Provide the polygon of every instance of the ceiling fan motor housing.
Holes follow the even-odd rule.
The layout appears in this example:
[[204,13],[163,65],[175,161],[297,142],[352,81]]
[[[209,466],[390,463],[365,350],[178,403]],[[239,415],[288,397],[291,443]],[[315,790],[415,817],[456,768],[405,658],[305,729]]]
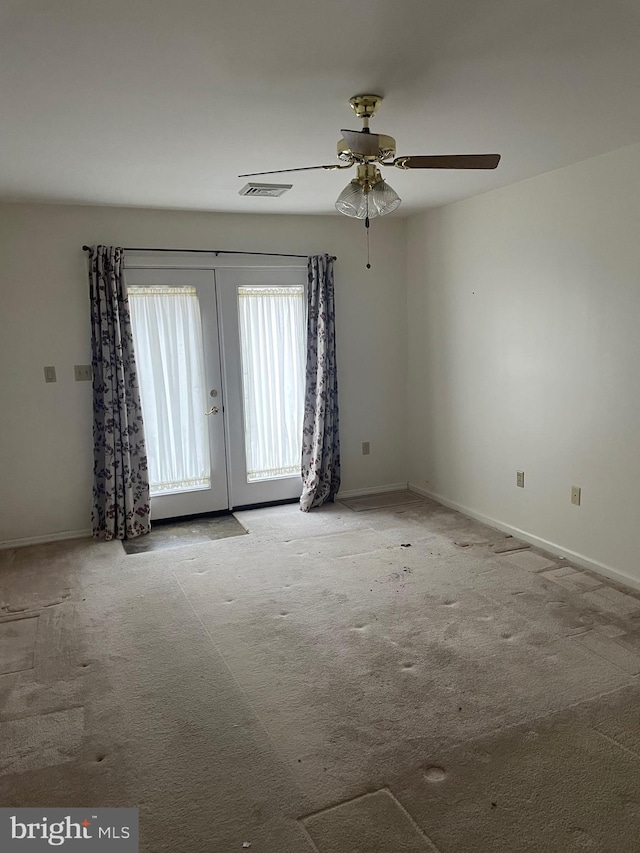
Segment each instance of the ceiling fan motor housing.
[[379,141],[379,152],[374,156],[365,156],[353,153],[344,139],[339,140],[337,144],[337,154],[339,161],[351,163],[355,161],[360,162],[372,162],[386,160],[394,157],[396,150],[396,141],[393,137],[382,134],[377,134]]

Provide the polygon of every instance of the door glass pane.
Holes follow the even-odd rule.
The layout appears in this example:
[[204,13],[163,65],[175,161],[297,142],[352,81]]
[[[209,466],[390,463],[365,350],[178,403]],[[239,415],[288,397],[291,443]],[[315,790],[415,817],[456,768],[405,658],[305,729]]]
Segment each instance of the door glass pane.
[[211,488],[208,432],[205,415],[206,393],[200,308],[195,287],[147,286],[130,286],[128,292],[143,415],[152,495]]
[[243,402],[247,482],[300,475],[306,351],[305,342],[304,291],[302,286],[281,287],[243,286],[238,288],[239,317],[243,389]]

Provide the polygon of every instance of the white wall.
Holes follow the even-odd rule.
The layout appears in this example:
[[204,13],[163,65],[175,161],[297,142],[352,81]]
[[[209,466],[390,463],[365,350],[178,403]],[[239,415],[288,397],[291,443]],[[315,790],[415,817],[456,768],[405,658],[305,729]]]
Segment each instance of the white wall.
[[[4,204],[0,210],[0,542],[89,529],[92,478],[91,383],[73,382],[73,364],[90,363],[90,332],[86,260],[82,243],[185,248],[214,248],[311,254],[329,252],[339,256],[335,268],[339,380],[344,491],[407,481],[405,453],[406,417],[406,264],[405,221],[395,218],[372,223],[372,270],[366,271],[363,223],[336,216],[256,216],[77,206]],[[58,382],[44,384],[43,365],[56,365]],[[371,441],[371,456],[361,456],[361,441]]]
[[[408,229],[409,411],[410,480],[419,487],[467,509],[551,542],[639,582],[640,422],[640,146],[636,145],[410,219]],[[582,487],[582,507],[570,505],[571,485]],[[516,488],[517,469],[526,471],[526,489]]]

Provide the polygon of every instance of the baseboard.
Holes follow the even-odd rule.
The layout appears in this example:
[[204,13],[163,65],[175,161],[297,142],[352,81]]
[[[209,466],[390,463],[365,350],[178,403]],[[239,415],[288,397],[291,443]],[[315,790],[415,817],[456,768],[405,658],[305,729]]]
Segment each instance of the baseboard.
[[336,499],[338,500],[383,493],[392,491],[405,490],[408,488],[408,484],[405,482],[397,484],[393,484],[343,491],[342,490],[337,494]]
[[467,516],[512,535],[555,556],[566,558],[582,567],[639,591],[640,589],[640,580],[617,570],[607,565],[591,559],[584,555],[498,520],[409,482],[408,487],[410,491],[438,502]]
[[31,537],[0,542],[0,550],[14,548],[22,547],[30,545],[43,544],[60,541],[84,538],[90,538],[92,535],[92,531],[88,529],[87,530],[67,531],[59,533],[54,533]]

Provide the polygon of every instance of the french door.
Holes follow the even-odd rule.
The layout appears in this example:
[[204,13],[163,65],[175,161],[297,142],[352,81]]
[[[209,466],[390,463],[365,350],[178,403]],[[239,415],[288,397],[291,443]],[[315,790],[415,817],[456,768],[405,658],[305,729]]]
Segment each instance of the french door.
[[225,269],[215,271],[222,336],[221,353],[226,392],[225,418],[228,430],[229,488],[233,507],[300,497],[302,488],[300,470],[306,346],[305,284],[302,273],[295,269]]
[[127,271],[130,308],[145,430],[151,487],[152,519],[160,519],[223,510],[229,507],[223,410],[223,395],[216,298],[212,271],[186,270],[133,269]]
[[305,270],[298,268],[185,269],[148,267],[128,268],[127,280],[149,461],[153,519],[177,517],[297,498],[301,494],[300,460],[301,450],[306,325]]

